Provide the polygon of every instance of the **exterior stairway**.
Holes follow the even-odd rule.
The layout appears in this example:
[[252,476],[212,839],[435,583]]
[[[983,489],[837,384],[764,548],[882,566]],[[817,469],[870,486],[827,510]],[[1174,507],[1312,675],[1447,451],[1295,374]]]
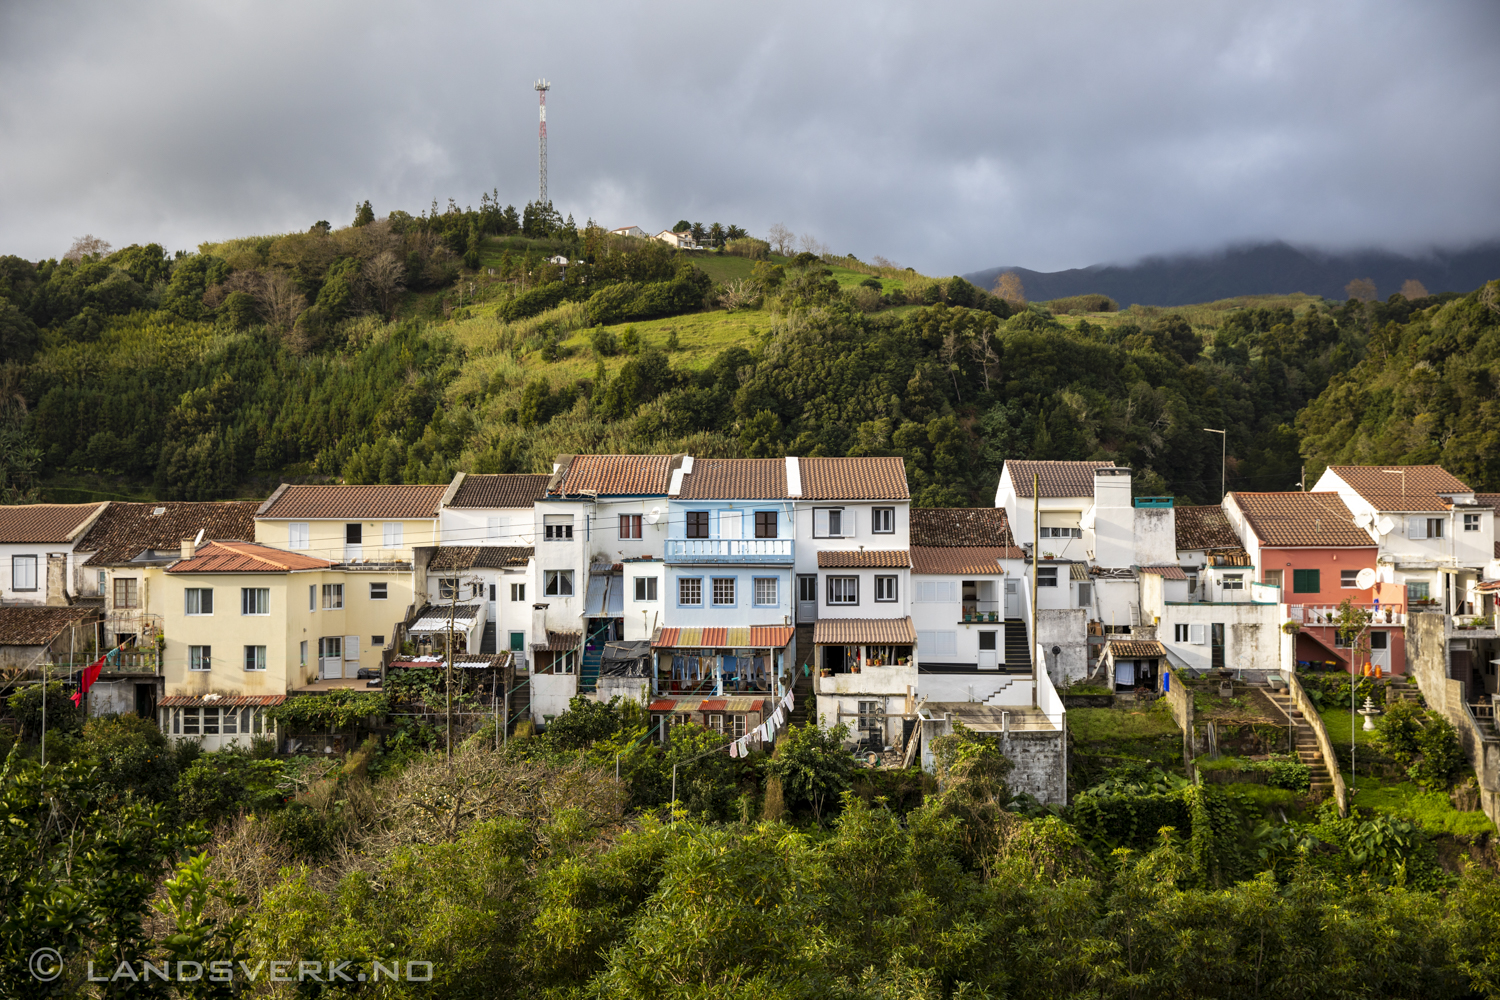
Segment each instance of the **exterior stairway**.
[[802,726],[815,716],[815,676],[804,676],[803,664],[807,663],[812,673],[816,673],[813,662],[814,648],[812,643],[814,626],[810,624],[797,625],[793,648],[794,706],[790,716],[791,724]]
[[1314,799],[1321,800],[1333,795],[1332,773],[1328,762],[1323,759],[1313,730],[1304,717],[1303,713],[1292,705],[1289,693],[1283,689],[1265,688],[1264,693],[1290,721],[1293,732],[1295,752],[1302,763],[1308,766],[1311,772],[1310,791]]
[[1027,625],[1023,618],[1006,618],[1005,622],[1004,637],[1005,655],[1004,666],[1007,673],[1031,672],[1030,647]]
[[492,655],[497,652],[496,645],[496,625],[492,620],[485,624],[482,634],[479,652],[482,655]]
[[1006,703],[1004,697],[1007,690],[1013,683],[1013,678],[1006,677],[992,694],[983,701],[986,706],[999,707]]
[[602,639],[593,639],[585,648],[581,665],[578,689],[579,694],[596,692],[604,644]]
[[509,726],[512,732],[517,724],[531,717],[530,709],[531,693],[530,674],[513,676],[508,698]]
[[1417,686],[1411,683],[1407,675],[1399,675],[1388,678],[1386,682],[1386,692],[1387,700],[1395,699],[1413,702],[1418,702],[1421,696]]

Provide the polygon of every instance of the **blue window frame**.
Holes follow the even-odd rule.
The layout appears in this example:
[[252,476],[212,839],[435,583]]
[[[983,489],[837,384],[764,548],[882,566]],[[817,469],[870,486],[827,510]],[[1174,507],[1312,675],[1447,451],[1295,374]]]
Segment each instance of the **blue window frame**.
[[678,594],[677,603],[679,607],[703,607],[703,577],[679,577],[677,581],[677,590]]

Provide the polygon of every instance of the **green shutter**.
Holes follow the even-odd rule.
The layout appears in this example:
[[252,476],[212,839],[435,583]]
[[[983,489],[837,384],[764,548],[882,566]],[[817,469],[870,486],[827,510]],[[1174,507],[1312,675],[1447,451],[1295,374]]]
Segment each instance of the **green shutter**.
[[1317,593],[1321,590],[1319,577],[1320,571],[1316,569],[1293,569],[1293,593]]

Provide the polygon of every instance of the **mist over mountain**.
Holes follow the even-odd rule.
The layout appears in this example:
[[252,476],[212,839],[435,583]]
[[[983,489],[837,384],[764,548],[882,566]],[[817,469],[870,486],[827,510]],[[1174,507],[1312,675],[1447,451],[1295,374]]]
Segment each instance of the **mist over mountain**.
[[1133,304],[1172,306],[1217,300],[1241,295],[1307,293],[1337,300],[1346,299],[1345,286],[1356,277],[1372,279],[1382,299],[1398,291],[1409,278],[1420,281],[1429,292],[1469,292],[1500,273],[1500,240],[1455,251],[1434,251],[1418,257],[1378,250],[1329,253],[1278,242],[1231,248],[1212,253],[1149,257],[1127,265],[1098,265],[1055,272],[1040,272],[1021,267],[995,267],[962,276],[982,288],[992,289],[999,275],[1010,270],[1021,276],[1028,299],[1039,301],[1087,293],[1105,293],[1123,306]]

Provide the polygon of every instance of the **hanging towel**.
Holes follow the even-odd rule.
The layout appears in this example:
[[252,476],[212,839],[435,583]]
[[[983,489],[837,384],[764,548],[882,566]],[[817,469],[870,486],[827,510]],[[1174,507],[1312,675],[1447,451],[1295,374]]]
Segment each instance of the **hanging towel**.
[[737,758],[740,756],[739,749],[739,745],[736,740],[729,745],[729,754],[731,758]]

